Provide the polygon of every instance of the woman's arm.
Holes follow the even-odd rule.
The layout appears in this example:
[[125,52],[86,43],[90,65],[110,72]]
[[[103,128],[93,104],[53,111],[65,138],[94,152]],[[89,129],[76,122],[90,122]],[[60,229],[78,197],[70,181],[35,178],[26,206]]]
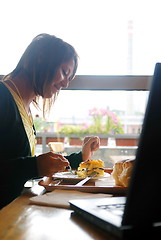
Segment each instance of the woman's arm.
[[82,161],[85,161],[91,158],[93,153],[93,152],[98,150],[100,146],[100,141],[99,137],[95,136],[93,137],[88,137],[84,138],[82,146],[82,151],[77,153],[73,153],[70,155],[65,157],[69,160],[71,166],[73,169],[77,169],[79,165]]

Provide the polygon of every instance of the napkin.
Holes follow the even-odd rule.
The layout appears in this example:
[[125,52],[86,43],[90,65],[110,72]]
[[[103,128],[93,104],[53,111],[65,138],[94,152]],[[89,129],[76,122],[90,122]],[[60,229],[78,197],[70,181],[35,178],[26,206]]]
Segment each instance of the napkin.
[[86,199],[90,198],[94,198],[109,197],[113,195],[105,194],[91,193],[87,193],[71,190],[55,190],[51,192],[43,195],[37,196],[30,198],[30,203],[41,205],[57,207],[70,209],[70,206],[68,202],[68,201],[72,199],[82,199],[86,198]]

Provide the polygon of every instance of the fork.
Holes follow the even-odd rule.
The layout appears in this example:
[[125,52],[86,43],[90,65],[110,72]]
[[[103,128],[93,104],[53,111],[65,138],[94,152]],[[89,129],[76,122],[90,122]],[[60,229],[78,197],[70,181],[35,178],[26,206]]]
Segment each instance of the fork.
[[74,169],[73,171],[70,165],[66,168],[69,172],[70,172],[75,175],[76,171]]

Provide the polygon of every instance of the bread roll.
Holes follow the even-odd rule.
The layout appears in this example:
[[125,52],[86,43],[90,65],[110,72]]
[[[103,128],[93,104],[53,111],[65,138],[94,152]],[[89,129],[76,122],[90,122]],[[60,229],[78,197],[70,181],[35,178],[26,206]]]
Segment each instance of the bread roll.
[[124,161],[116,162],[114,165],[112,175],[115,181],[115,185],[126,187],[127,187],[131,176],[132,167],[133,167],[134,160],[122,160]]
[[94,172],[96,172],[96,177],[103,176],[104,174],[104,162],[101,160],[87,160],[89,161],[81,162],[78,168],[77,175],[80,177],[85,177],[89,176]]

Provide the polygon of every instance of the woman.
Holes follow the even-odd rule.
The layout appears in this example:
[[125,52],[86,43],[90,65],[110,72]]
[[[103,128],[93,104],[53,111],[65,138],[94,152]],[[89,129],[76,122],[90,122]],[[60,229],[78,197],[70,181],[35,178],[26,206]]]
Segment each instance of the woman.
[[25,51],[15,69],[9,74],[3,78],[2,82],[0,82],[0,155],[1,195],[0,206],[1,208],[20,195],[25,182],[33,177],[46,176],[50,176],[56,172],[65,170],[70,164],[72,168],[77,168],[80,162],[89,159],[93,151],[97,150],[99,146],[99,139],[96,137],[85,138],[81,153],[74,153],[65,158],[59,154],[55,154],[51,152],[37,156],[35,156],[35,131],[29,104],[32,102],[37,105],[39,97],[42,97],[43,101],[43,111],[44,117],[50,109],[61,88],[66,88],[75,75],[77,69],[78,59],[77,55],[73,47],[57,37],[47,34],[41,34],[35,37]]

